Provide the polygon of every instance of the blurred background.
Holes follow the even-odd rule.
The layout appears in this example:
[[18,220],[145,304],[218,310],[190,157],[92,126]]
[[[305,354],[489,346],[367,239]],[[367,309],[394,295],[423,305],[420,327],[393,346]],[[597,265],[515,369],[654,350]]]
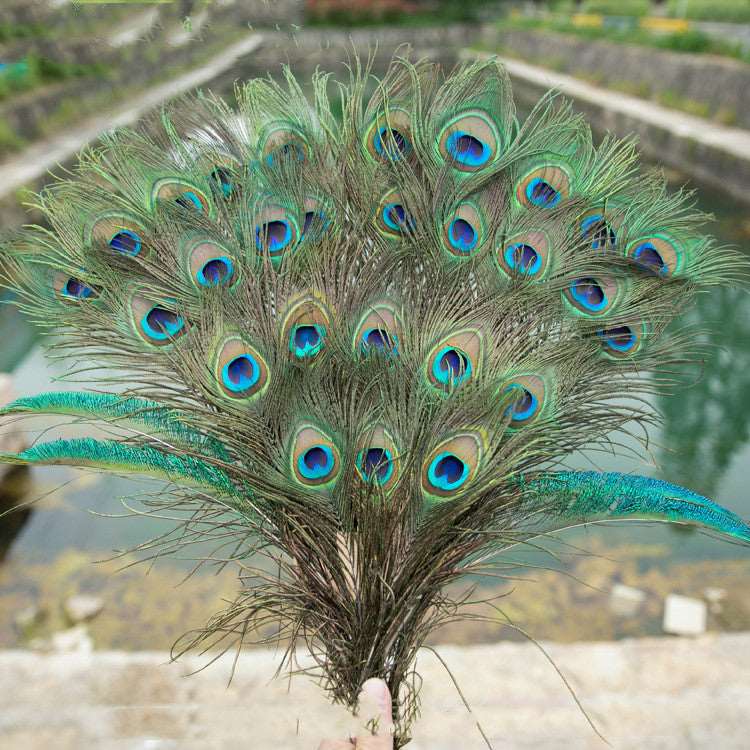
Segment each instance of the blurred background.
[[[672,187],[695,187],[698,206],[714,215],[708,230],[724,243],[750,250],[750,1],[740,0],[554,0],[525,3],[499,0],[173,0],[110,3],[94,0],[3,0],[0,10],[0,223],[4,230],[41,219],[26,203],[83,145],[108,128],[128,124],[173,97],[200,87],[232,98],[234,82],[255,76],[279,75],[285,63],[304,81],[317,66],[341,73],[352,46],[363,56],[377,47],[376,71],[383,70],[393,51],[404,43],[450,68],[460,60],[495,53],[509,66],[521,119],[547,87],[559,86],[589,118],[595,133],[638,134],[646,163],[664,170]],[[201,570],[177,586],[193,568],[190,560],[160,559],[152,568],[128,567],[134,556],[111,557],[162,531],[161,522],[145,517],[113,518],[125,514],[119,499],[150,490],[140,483],[59,469],[12,470],[0,467],[0,512],[17,504],[18,512],[0,518],[0,647],[53,653],[94,650],[165,650],[188,628],[201,626],[237,590],[235,570]],[[750,630],[750,556],[746,550],[684,527],[629,524],[570,531],[554,548],[556,557],[539,553],[507,561],[523,563],[508,583],[478,583],[490,595],[504,592],[503,609],[509,618],[536,637],[559,642],[621,639],[626,637]],[[713,345],[704,361],[685,371],[682,385],[653,404],[664,416],[663,428],[650,436],[648,460],[600,454],[576,456],[576,467],[640,472],[678,483],[711,497],[746,518],[750,517],[750,300],[743,288],[704,293],[687,315],[706,330],[704,341]],[[35,332],[13,305],[0,305],[0,395],[1,400],[66,386],[52,381],[63,373],[44,361]],[[519,633],[499,624],[459,623],[437,633],[436,642],[462,644],[522,639]],[[29,441],[35,435],[6,429],[0,436],[3,451]]]

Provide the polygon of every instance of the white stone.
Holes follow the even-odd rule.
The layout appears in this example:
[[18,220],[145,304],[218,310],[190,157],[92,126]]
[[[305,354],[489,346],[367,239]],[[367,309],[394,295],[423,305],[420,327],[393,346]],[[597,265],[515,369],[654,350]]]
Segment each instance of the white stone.
[[622,617],[630,617],[634,616],[638,613],[646,599],[646,593],[641,590],[621,584],[615,584],[610,593],[609,602],[610,610],[615,614]]
[[104,607],[104,602],[99,598],[94,596],[83,594],[70,597],[66,600],[63,607],[66,616],[72,624],[76,624],[90,620],[100,614]]
[[51,639],[51,647],[53,652],[60,653],[92,654],[93,650],[93,642],[85,625],[78,625],[67,630],[58,632],[53,635]]
[[663,622],[663,628],[664,632],[677,635],[700,635],[706,631],[707,610],[706,604],[701,600],[674,594],[669,594],[665,600]]

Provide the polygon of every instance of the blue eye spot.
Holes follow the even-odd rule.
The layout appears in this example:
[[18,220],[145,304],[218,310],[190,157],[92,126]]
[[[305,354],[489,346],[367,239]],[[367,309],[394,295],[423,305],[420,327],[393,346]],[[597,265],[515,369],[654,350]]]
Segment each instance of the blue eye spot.
[[633,257],[639,265],[653,272],[654,274],[663,276],[667,274],[669,270],[666,263],[654,245],[650,242],[644,242],[637,246],[633,253]]
[[233,263],[231,259],[227,257],[219,257],[208,260],[197,273],[196,278],[199,284],[206,287],[223,285],[230,282],[234,273]]
[[175,202],[182,207],[203,211],[204,207],[202,200],[194,191],[183,191],[175,200]]
[[363,333],[360,346],[363,353],[377,352],[390,355],[398,355],[398,341],[396,336],[385,329],[376,327],[366,329]]
[[471,360],[465,352],[453,347],[445,347],[437,353],[434,359],[432,369],[432,374],[439,383],[454,386],[458,385],[471,377],[472,373],[472,365]]
[[614,232],[606,221],[603,215],[596,214],[585,218],[581,223],[581,235],[582,239],[589,241],[592,248],[597,250],[615,246],[616,242],[616,236]]
[[394,231],[401,233],[412,232],[415,228],[415,223],[412,216],[406,210],[403,205],[396,203],[387,203],[383,209],[383,220],[388,227]]
[[393,474],[394,470],[393,456],[390,451],[384,448],[370,448],[359,453],[357,459],[357,466],[365,481],[372,479],[381,485],[387,483]]
[[294,326],[290,338],[290,350],[296,358],[301,359],[314,356],[323,348],[326,331],[324,326],[317,324],[302,324]]
[[290,243],[292,236],[292,229],[288,221],[281,220],[275,220],[256,226],[255,234],[256,240],[256,247],[260,253],[267,247],[270,254],[275,254],[284,250]]
[[448,235],[451,245],[461,253],[469,253],[475,248],[478,242],[478,234],[469,222],[464,219],[458,218],[452,221],[449,227]]
[[588,278],[583,278],[574,282],[571,288],[571,294],[574,300],[580,304],[584,309],[592,312],[596,312],[600,311],[606,307],[608,303],[607,297],[602,288],[594,279]]
[[517,394],[517,398],[515,402],[507,408],[505,414],[510,416],[511,421],[524,421],[534,416],[538,409],[539,403],[537,398],[533,393],[517,383],[508,386],[504,389],[505,393]]
[[532,276],[536,274],[540,270],[542,262],[540,254],[530,245],[523,243],[514,243],[505,248],[504,253],[504,258],[508,267],[521,274]]
[[175,337],[184,328],[184,320],[174,312],[154,305],[142,320],[142,325],[143,329],[150,338],[157,341],[163,341]]
[[222,382],[227,389],[235,393],[244,391],[249,389],[256,385],[259,380],[261,373],[259,363],[250,354],[243,354],[227,362],[222,369]]
[[63,288],[63,294],[68,297],[81,300],[90,298],[96,296],[96,291],[91,287],[87,285],[83,282],[73,277],[68,279]]
[[560,194],[552,185],[538,177],[530,181],[526,187],[526,196],[530,203],[538,207],[551,208],[555,206],[559,203],[561,198]]
[[115,234],[109,241],[109,245],[115,250],[124,254],[134,256],[138,255],[142,248],[142,240],[138,234],[131,230],[123,229]]
[[320,479],[325,477],[331,473],[334,467],[335,463],[333,452],[329,446],[325,445],[316,445],[311,447],[298,457],[297,466],[300,474],[307,479],[312,480]]
[[389,128],[384,126],[379,129],[374,140],[375,149],[379,156],[393,160],[397,160],[408,154],[411,149],[411,145],[408,139],[399,131],[393,128]]
[[472,167],[480,167],[486,164],[491,158],[492,152],[490,147],[477,138],[463,131],[459,130],[450,134],[446,142],[446,148],[451,157],[460,164]]
[[453,453],[447,452],[440,452],[433,460],[430,465],[428,471],[428,481],[436,488],[445,491],[455,490],[464,484],[469,474],[469,466]]
[[605,345],[617,352],[626,353],[634,348],[637,342],[637,337],[629,326],[619,326],[602,330],[597,332],[598,336],[603,339]]

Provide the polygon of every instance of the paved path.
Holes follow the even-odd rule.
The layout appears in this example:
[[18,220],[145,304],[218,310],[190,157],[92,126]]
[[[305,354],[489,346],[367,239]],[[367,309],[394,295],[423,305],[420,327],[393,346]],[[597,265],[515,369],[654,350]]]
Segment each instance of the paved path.
[[233,44],[205,64],[185,74],[152,87],[138,96],[126,107],[116,109],[73,125],[48,139],[34,144],[0,166],[0,199],[22,186],[34,181],[56,166],[69,160],[84,146],[106,130],[131,124],[148,111],[171,99],[206,83],[229,69],[241,58],[251,53],[261,45],[264,37],[254,32]]
[[[197,675],[185,676],[206,661],[196,657],[168,665],[166,654],[102,652],[85,655],[44,655],[18,651],[0,652],[0,748],[10,750],[315,750],[322,735],[346,735],[351,721],[342,709],[329,706],[318,688],[308,679],[271,679],[279,655],[265,651],[248,651],[241,656],[234,682],[227,688],[231,659],[226,658]],[[748,718],[750,714],[750,633],[705,636],[695,640],[672,638],[630,640],[616,643],[548,644],[547,649],[576,690],[579,698],[615,750],[737,750],[748,748]],[[496,750],[607,750],[592,731],[549,663],[532,644],[503,643],[464,648],[444,646],[440,649]],[[425,682],[423,712],[408,750],[487,750],[442,667],[426,652],[418,665]]]

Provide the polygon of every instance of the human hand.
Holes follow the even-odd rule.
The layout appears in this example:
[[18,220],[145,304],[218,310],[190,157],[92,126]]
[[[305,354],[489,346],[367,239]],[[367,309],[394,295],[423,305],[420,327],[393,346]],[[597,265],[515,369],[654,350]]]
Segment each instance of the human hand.
[[317,750],[393,750],[393,726],[391,696],[386,684],[382,679],[372,678],[365,682],[359,696],[359,716],[369,733],[347,740],[323,740]]

